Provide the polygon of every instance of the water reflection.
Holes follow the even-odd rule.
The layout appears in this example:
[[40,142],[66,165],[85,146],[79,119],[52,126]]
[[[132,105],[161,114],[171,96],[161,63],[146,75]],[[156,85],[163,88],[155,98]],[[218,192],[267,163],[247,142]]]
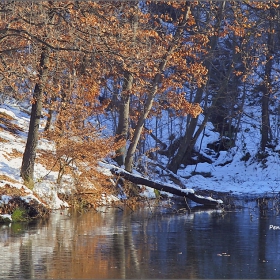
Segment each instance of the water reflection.
[[224,214],[214,210],[194,212],[182,214],[176,214],[146,207],[131,212],[131,209],[105,208],[101,212],[71,213],[58,211],[53,213],[49,221],[38,224],[14,224],[0,227],[0,244],[2,251],[0,255],[0,277],[4,279],[11,278],[22,278],[26,279],[39,278],[54,278],[59,279],[82,278],[234,278],[280,278],[280,270],[278,266],[280,258],[280,230],[269,229],[270,225],[280,226],[280,217],[274,214],[262,216],[259,212],[255,212],[252,220],[252,213],[248,209]]

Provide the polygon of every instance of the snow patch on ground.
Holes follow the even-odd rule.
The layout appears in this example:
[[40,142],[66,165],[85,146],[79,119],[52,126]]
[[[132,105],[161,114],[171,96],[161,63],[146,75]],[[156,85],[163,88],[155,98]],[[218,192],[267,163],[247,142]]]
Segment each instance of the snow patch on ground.
[[10,219],[8,220],[12,221],[12,216],[9,214],[1,214],[0,217],[2,217],[4,219]]
[[51,182],[47,182],[41,181],[43,182],[36,183],[33,190],[45,203],[47,205],[52,209],[59,209],[63,207],[69,207],[68,203],[61,200],[58,196],[58,192],[56,184],[55,184]]

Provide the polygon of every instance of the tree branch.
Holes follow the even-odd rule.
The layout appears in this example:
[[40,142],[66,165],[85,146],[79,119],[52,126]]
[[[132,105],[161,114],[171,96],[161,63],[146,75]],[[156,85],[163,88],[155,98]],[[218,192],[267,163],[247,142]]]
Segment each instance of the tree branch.
[[152,181],[148,179],[135,175],[132,174],[122,169],[114,168],[110,170],[112,174],[120,176],[125,179],[131,182],[138,184],[147,186],[156,189],[160,191],[164,191],[175,195],[188,198],[197,203],[209,206],[217,206],[224,203],[222,200],[217,200],[210,197],[205,197],[198,195],[196,195],[192,189],[182,189],[176,185],[166,184],[158,182]]

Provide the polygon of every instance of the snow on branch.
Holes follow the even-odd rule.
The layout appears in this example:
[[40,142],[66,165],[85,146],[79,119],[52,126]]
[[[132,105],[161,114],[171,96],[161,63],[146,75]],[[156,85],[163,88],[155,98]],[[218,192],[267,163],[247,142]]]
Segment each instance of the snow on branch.
[[157,181],[153,181],[142,177],[137,175],[132,174],[122,169],[114,167],[110,169],[111,173],[115,175],[117,175],[127,180],[140,185],[144,185],[158,190],[160,191],[164,191],[175,195],[184,197],[188,198],[197,203],[205,205],[212,206],[219,205],[223,203],[223,201],[219,199],[219,200],[214,199],[210,197],[205,197],[198,195],[196,195],[192,189],[183,189],[175,185],[163,183]]

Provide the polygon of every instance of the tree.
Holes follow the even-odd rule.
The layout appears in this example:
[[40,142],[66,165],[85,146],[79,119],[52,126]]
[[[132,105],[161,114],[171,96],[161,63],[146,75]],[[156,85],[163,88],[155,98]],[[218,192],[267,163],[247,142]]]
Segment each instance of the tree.
[[[132,86],[133,86],[133,74],[128,70],[124,70],[124,82],[123,89],[121,93],[119,105],[119,111],[118,109],[119,115],[118,124],[116,134],[116,141],[123,140],[125,144],[117,151],[116,161],[120,166],[124,165],[125,161],[126,153],[126,141],[128,137],[129,125],[130,98]],[[133,33],[132,38],[132,48],[135,48],[137,32],[138,24],[138,13],[139,13],[137,5],[139,4],[136,1],[136,5],[132,9],[137,10],[132,13],[130,21],[131,21],[131,28]]]
[[[192,152],[197,139],[199,135],[203,130],[204,126],[202,124],[196,132],[197,125],[198,119],[193,117],[194,118],[189,119],[186,125],[186,130],[185,134],[181,140],[177,152],[171,160],[168,166],[170,170],[176,173],[184,158],[189,159]],[[216,15],[215,14],[214,32],[211,31],[212,35],[208,43],[209,53],[205,60],[204,64],[207,70],[208,79],[210,79],[213,72],[212,67],[215,56],[216,49],[218,42],[225,6],[225,1],[218,3],[218,7],[215,11]],[[193,102],[198,104],[202,102],[203,96],[205,89],[205,84],[198,87]],[[198,27],[202,28],[199,24]],[[204,121],[204,125],[207,123]],[[195,130],[196,134],[194,136]],[[224,88],[220,92],[225,89]]]
[[[35,85],[32,102],[32,107],[29,130],[28,137],[21,170],[21,175],[26,185],[32,188],[33,182],[34,163],[36,154],[36,149],[38,141],[38,133],[42,107],[42,102],[45,85],[47,81],[50,56],[50,48],[43,44],[39,44],[41,51],[38,68],[36,70],[33,68],[34,64],[29,60],[31,52],[36,54],[36,46],[30,43],[31,36],[30,35],[28,26],[36,25],[30,17],[30,21],[27,20],[25,16],[28,12],[30,8],[24,9],[26,8],[15,5],[11,7],[17,9],[13,10],[7,9],[8,13],[8,20],[6,25],[2,32],[3,34],[2,41],[3,39],[5,47],[7,43],[11,43],[10,49],[7,49],[6,52],[14,53],[20,57],[20,61],[23,65],[22,69],[24,69],[22,73],[16,72],[13,64],[9,65],[16,75],[21,76],[20,80],[28,84],[28,79],[33,75],[26,75],[25,80],[23,74],[28,72],[37,71],[38,75],[38,78]],[[14,42],[12,38],[18,38],[18,41]],[[17,81],[11,85],[17,85]]]
[[[142,135],[144,122],[165,107],[161,103],[162,96],[168,96],[170,106],[177,112],[184,114],[199,112],[200,108],[196,105],[191,106],[186,100],[181,90],[183,80],[198,84],[203,82],[203,77],[205,69],[199,62],[199,52],[203,52],[203,47],[207,39],[203,36],[199,35],[187,38],[183,35],[189,25],[193,25],[192,18],[184,17],[183,12],[179,13],[178,17],[173,20],[174,28],[166,27],[164,21],[169,19],[168,14],[159,17],[148,12],[148,5],[124,3],[117,5],[115,11],[119,16],[105,17],[108,22],[105,33],[98,35],[101,41],[97,49],[104,45],[106,52],[103,51],[103,66],[107,55],[110,62],[110,70],[103,76],[106,81],[102,83],[104,90],[114,91],[110,87],[111,81],[118,81],[117,94],[112,93],[110,110],[117,110],[119,118],[116,133],[116,140],[126,140],[130,136],[127,143],[119,150],[116,159],[121,166],[124,162],[127,169],[131,169],[134,155]],[[104,14],[98,8],[93,16],[99,15],[100,23],[103,27]],[[180,2],[173,5],[186,10]],[[197,53],[193,50],[197,47]],[[126,153],[126,146],[129,147]]]
[[[22,163],[21,174],[26,184],[32,186],[40,119],[48,111],[46,130],[49,138],[57,143],[57,156],[63,167],[66,163],[65,156],[71,158],[67,145],[75,146],[72,156],[82,169],[82,143],[96,153],[101,146],[89,145],[88,140],[107,138],[93,124],[93,118],[97,122],[111,110],[114,119],[115,145],[108,141],[108,147],[117,148],[115,158],[119,165],[123,165],[130,173],[141,155],[156,147],[148,146],[147,138],[165,149],[167,145],[158,133],[158,128],[154,131],[153,120],[159,121],[163,113],[168,112],[172,122],[177,116],[182,119],[180,135],[170,135],[170,146],[165,154],[170,156],[169,168],[176,173],[180,165],[190,163],[197,146],[197,141],[202,134],[208,121],[212,121],[221,137],[235,138],[241,119],[244,101],[247,94],[257,89],[262,97],[253,96],[262,105],[261,138],[261,151],[265,150],[272,137],[270,118],[273,92],[277,89],[274,79],[278,36],[276,31],[279,9],[277,4],[242,2],[193,3],[180,1],[171,3],[121,2],[54,2],[48,1],[30,5],[19,3],[7,4],[0,12],[6,14],[6,20],[1,20],[0,40],[1,44],[0,54],[1,90],[12,91],[32,101],[32,107],[28,137]],[[199,123],[197,116],[204,111]],[[249,80],[258,76],[251,85]],[[80,137],[79,132],[85,135],[87,139]],[[257,32],[256,24],[262,32]],[[241,84],[245,89],[241,93]],[[97,126],[102,127],[101,121]]]
[[39,68],[39,74],[38,81],[35,86],[33,96],[32,105],[29,128],[26,146],[23,156],[21,171],[21,177],[23,178],[24,182],[29,188],[33,188],[33,178],[35,161],[36,155],[36,151],[38,143],[38,138],[39,128],[42,111],[43,96],[45,87],[48,77],[48,72],[50,56],[50,48],[42,45],[42,51],[40,59]]
[[261,106],[261,113],[260,130],[261,134],[260,147],[260,151],[264,153],[268,144],[272,144],[273,136],[271,128],[271,110],[273,107],[273,95],[277,90],[278,78],[278,74],[274,66],[278,63],[276,54],[279,50],[277,47],[277,42],[279,39],[276,31],[278,27],[279,11],[279,4],[274,2],[264,3],[250,2],[246,4],[247,11],[250,11],[250,20],[248,22],[246,27],[249,33],[254,34],[254,38],[251,42],[250,56],[254,58],[255,61],[251,61],[252,66],[250,72],[254,80],[252,87],[253,89],[253,93],[257,93],[254,99],[259,100],[259,94],[261,94],[260,102]]
[[[67,44],[64,40],[66,35],[64,25],[61,25],[61,14],[63,14],[63,9],[59,5],[63,6],[65,4],[59,4],[56,6],[51,2],[33,3],[31,5],[19,4],[14,4],[11,9],[7,9],[9,17],[7,23],[2,31],[3,36],[2,39],[6,44],[10,42],[12,46],[7,51],[12,52],[19,56],[22,63],[22,69],[24,69],[21,73],[17,72],[13,64],[10,63],[11,72],[15,73],[20,76],[20,83],[30,83],[30,87],[34,84],[34,88],[33,95],[31,99],[32,106],[27,141],[23,157],[21,171],[21,175],[26,185],[31,188],[33,187],[33,177],[36,152],[38,141],[39,128],[43,105],[45,90],[49,81],[50,69],[53,62],[51,58],[54,50],[63,49]],[[20,39],[12,41],[13,38]],[[40,53],[38,61],[38,53]]]
[[[184,31],[190,23],[190,2],[185,2],[187,3],[181,6],[177,3],[182,9],[181,15],[175,25],[175,29],[174,34],[165,34],[167,33],[160,34],[163,38],[159,37],[159,33],[152,33],[154,42],[161,41],[165,38],[165,49],[161,49],[158,58],[154,61],[159,61],[158,65],[152,64],[155,70],[152,79],[149,83],[143,104],[143,107],[139,115],[127,152],[125,160],[125,169],[130,172],[132,171],[133,159],[143,128],[145,122],[152,108],[153,102],[155,97],[160,87],[162,92],[168,87],[172,89],[176,88],[170,79],[180,79],[180,73],[182,73],[184,68],[188,75],[182,75],[184,79],[190,80],[194,77],[199,85],[203,83],[203,79],[202,78],[206,71],[204,67],[198,63],[192,63],[191,66],[187,65],[186,60],[188,56],[191,56],[192,51],[187,46],[184,35]],[[174,106],[178,111],[184,107],[186,114],[191,114],[195,117],[201,112],[201,108],[197,105],[192,105],[185,100],[184,96],[173,92],[169,92],[169,97],[171,106]],[[176,71],[169,75],[166,72],[168,67],[172,68]],[[172,102],[176,97],[179,102],[176,103]],[[196,42],[194,38],[192,42]],[[200,39],[205,40],[205,37]],[[155,53],[159,51],[156,49]],[[177,80],[177,85],[179,84]]]
[[272,93],[272,74],[273,60],[275,48],[274,46],[275,44],[274,39],[275,35],[275,29],[274,22],[277,18],[276,17],[276,12],[274,7],[269,7],[268,12],[267,19],[268,17],[268,23],[269,27],[267,31],[267,49],[265,53],[265,61],[264,80],[262,88],[263,93],[262,98],[262,114],[261,137],[261,151],[265,153],[265,148],[272,139],[271,135],[270,120],[269,105]]

